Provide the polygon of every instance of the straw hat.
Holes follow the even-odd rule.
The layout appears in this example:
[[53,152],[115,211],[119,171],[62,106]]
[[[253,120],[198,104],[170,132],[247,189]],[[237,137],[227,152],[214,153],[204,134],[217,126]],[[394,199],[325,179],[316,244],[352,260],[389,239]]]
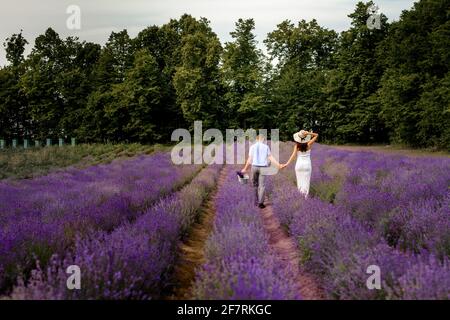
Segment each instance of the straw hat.
[[303,130],[293,134],[294,141],[298,142],[299,143],[305,143],[311,140],[311,135],[305,133],[307,132]]

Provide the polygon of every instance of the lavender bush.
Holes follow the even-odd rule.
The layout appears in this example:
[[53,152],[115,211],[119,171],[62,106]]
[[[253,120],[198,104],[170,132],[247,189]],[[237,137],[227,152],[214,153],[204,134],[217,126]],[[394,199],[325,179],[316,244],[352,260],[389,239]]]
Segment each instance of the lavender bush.
[[450,219],[448,212],[450,189],[450,158],[442,158],[407,157],[397,155],[377,154],[369,152],[352,152],[341,159],[349,170],[343,186],[337,195],[335,203],[341,206],[361,222],[368,225],[385,238],[391,245],[417,252],[424,248],[442,257],[449,254],[448,248]]
[[[311,194],[325,201],[336,204],[363,224],[387,240],[390,245],[415,252],[426,249],[441,257],[449,255],[450,215],[444,213],[449,211],[450,183],[450,159],[443,157],[409,157],[392,154],[386,154],[370,152],[348,152],[320,145],[317,145],[312,152],[313,172],[311,183]],[[288,169],[280,175],[285,180],[295,181],[294,172]],[[286,152],[280,157],[284,158],[288,156]]]
[[81,170],[72,169],[31,180],[23,180],[16,182],[0,182],[0,290],[5,289],[13,284],[17,275],[28,270],[33,264],[36,258],[45,266],[53,254],[64,254],[73,244],[76,237],[86,236],[97,230],[109,232],[124,222],[134,220],[143,209],[161,197],[176,189],[189,180],[198,170],[200,166],[174,166],[171,162],[169,153],[157,153],[150,156],[142,156],[126,161],[117,161],[107,165],[100,165]]
[[[170,272],[177,256],[177,246],[183,234],[194,221],[196,214],[209,193],[215,186],[219,171],[221,166],[211,166],[204,170],[188,185],[180,191],[161,200],[142,214],[135,222],[125,224],[109,234],[105,232],[100,232],[88,238],[78,240],[74,252],[67,255],[63,261],[54,256],[50,265],[46,270],[38,269],[33,271],[33,276],[27,285],[23,283],[15,288],[12,295],[13,299],[152,299],[159,298],[170,277]],[[69,291],[66,287],[67,276],[64,272],[65,267],[74,264],[80,266],[82,273],[82,290]]]
[[[334,199],[327,199],[322,191],[312,193],[315,197],[304,200],[291,182],[294,172],[283,172],[274,178],[270,190],[274,209],[297,242],[301,255],[301,264],[318,278],[330,298],[347,299],[448,299],[450,290],[449,282],[450,270],[448,261],[450,228],[449,201],[448,191],[450,166],[448,159],[416,159],[391,155],[385,156],[367,152],[355,152],[347,153],[320,146],[312,151],[315,158],[320,160],[313,162],[312,190],[327,180],[333,182],[341,178],[340,187]],[[367,275],[366,268],[370,265],[377,265],[382,269],[382,290],[369,290],[366,286]],[[342,176],[332,169],[340,160],[347,168]],[[419,177],[419,182],[413,185],[411,177]]]
[[279,260],[269,246],[268,237],[263,227],[259,210],[253,203],[253,194],[249,186],[238,184],[236,180],[234,170],[231,170],[226,182],[219,191],[216,203],[216,214],[213,231],[206,243],[205,253],[206,263],[198,270],[193,290],[194,298],[199,299],[299,299],[298,288],[291,269]]

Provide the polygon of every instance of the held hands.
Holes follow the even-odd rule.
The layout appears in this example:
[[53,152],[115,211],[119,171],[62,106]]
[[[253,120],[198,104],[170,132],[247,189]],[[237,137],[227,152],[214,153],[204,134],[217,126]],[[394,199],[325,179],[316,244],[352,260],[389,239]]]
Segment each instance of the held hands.
[[[278,169],[280,169],[280,170],[285,168],[288,164],[287,163],[285,164],[278,164]],[[239,172],[243,173],[243,174],[248,172],[248,169],[245,167]]]

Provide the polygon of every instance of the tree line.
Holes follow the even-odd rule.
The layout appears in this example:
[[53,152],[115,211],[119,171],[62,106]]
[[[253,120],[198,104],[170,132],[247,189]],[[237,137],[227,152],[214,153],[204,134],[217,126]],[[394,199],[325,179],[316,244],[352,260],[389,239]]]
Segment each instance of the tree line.
[[206,18],[197,19],[186,14],[161,26],[149,26],[132,39],[126,30],[112,33],[104,46],[70,37],[63,39],[51,28],[37,38],[30,54],[24,57],[25,47],[28,43],[21,32],[10,37],[4,43],[8,64],[0,70],[0,138],[7,139],[74,137],[83,142],[130,142],[153,143],[170,141],[171,132],[177,128],[190,128],[195,120],[202,120],[205,127],[224,128],[280,128],[281,138],[290,139],[293,132],[305,127],[321,133],[322,141],[342,143],[398,143],[419,147],[427,146],[450,149],[450,8],[447,0],[420,0],[409,10],[403,11],[399,20],[391,23],[381,14],[380,28],[372,29],[367,27],[368,9],[373,3],[358,2],[355,9],[349,16],[352,27],[340,33],[320,26],[316,20],[298,22],[284,21],[264,39],[267,55],[260,50],[254,33],[255,23],[253,19],[238,19],[231,41],[222,45]]

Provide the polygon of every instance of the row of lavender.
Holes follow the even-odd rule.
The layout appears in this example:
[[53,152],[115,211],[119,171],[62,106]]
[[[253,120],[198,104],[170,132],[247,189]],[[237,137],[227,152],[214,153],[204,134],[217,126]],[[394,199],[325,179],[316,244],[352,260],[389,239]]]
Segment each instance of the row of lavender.
[[[312,183],[312,192],[324,200],[328,200],[341,207],[361,223],[387,240],[391,246],[417,253],[426,250],[434,253],[440,258],[450,255],[450,158],[440,158],[408,157],[397,155],[378,154],[371,152],[348,152],[320,146],[315,156],[321,159],[315,167]],[[334,190],[331,197],[323,197],[330,189]],[[316,158],[312,160],[316,165]]]
[[[44,269],[39,268],[33,271],[31,279],[27,285],[21,284],[13,289],[12,299],[158,299],[170,283],[172,270],[178,253],[178,245],[183,235],[195,219],[199,209],[204,201],[215,187],[221,166],[211,166],[201,171],[190,183],[178,192],[162,199],[147,210],[133,222],[124,224],[110,233],[104,231],[98,232],[84,239],[78,239],[74,250],[65,255],[64,259],[54,256],[50,265]],[[82,283],[80,290],[68,290],[66,286],[67,275],[64,270],[70,265],[80,266]]]
[[[449,235],[449,201],[448,191],[450,164],[449,159],[429,159],[379,155],[372,153],[350,153],[320,146],[314,150],[313,162],[314,170],[311,188],[315,197],[303,201],[293,184],[286,183],[286,179],[292,179],[292,172],[285,172],[275,178],[271,190],[275,210],[292,235],[296,238],[302,257],[302,265],[319,278],[330,298],[351,299],[450,299],[450,266],[448,261]],[[369,290],[366,285],[367,269],[371,265],[380,266],[383,281],[381,290]]]
[[[311,193],[323,200],[330,202],[342,207],[361,223],[387,240],[389,245],[418,253],[424,249],[432,252],[441,258],[450,255],[450,158],[440,158],[408,157],[396,155],[378,154],[370,152],[348,152],[318,145],[313,154],[313,163],[314,167],[311,188]],[[290,177],[295,177],[291,171]]]
[[389,156],[365,152],[340,154],[340,161],[346,164],[348,171],[345,181],[337,195],[335,203],[341,206],[355,218],[386,239],[389,244],[400,249],[419,253],[424,250],[434,253],[441,259],[450,255],[450,158],[415,158],[400,156]]
[[37,258],[42,266],[46,266],[53,254],[62,254],[73,247],[76,237],[83,238],[98,230],[108,232],[127,221],[132,221],[147,207],[163,196],[169,194],[189,181],[199,170],[201,166],[173,166],[168,153],[157,153],[150,156],[142,156],[126,161],[116,161],[110,164],[94,166],[86,169],[69,169],[31,180],[23,180],[15,182],[0,182],[0,292],[10,288],[15,282],[18,275],[27,274],[35,264]]
[[224,185],[219,189],[215,203],[216,213],[214,228],[205,245],[205,255],[206,263],[197,270],[196,279],[193,288],[193,297],[197,299],[299,299],[299,292],[293,271],[278,259],[269,245],[268,237],[264,229],[259,210],[254,204],[253,194],[249,186],[237,184],[234,171],[230,170]]

